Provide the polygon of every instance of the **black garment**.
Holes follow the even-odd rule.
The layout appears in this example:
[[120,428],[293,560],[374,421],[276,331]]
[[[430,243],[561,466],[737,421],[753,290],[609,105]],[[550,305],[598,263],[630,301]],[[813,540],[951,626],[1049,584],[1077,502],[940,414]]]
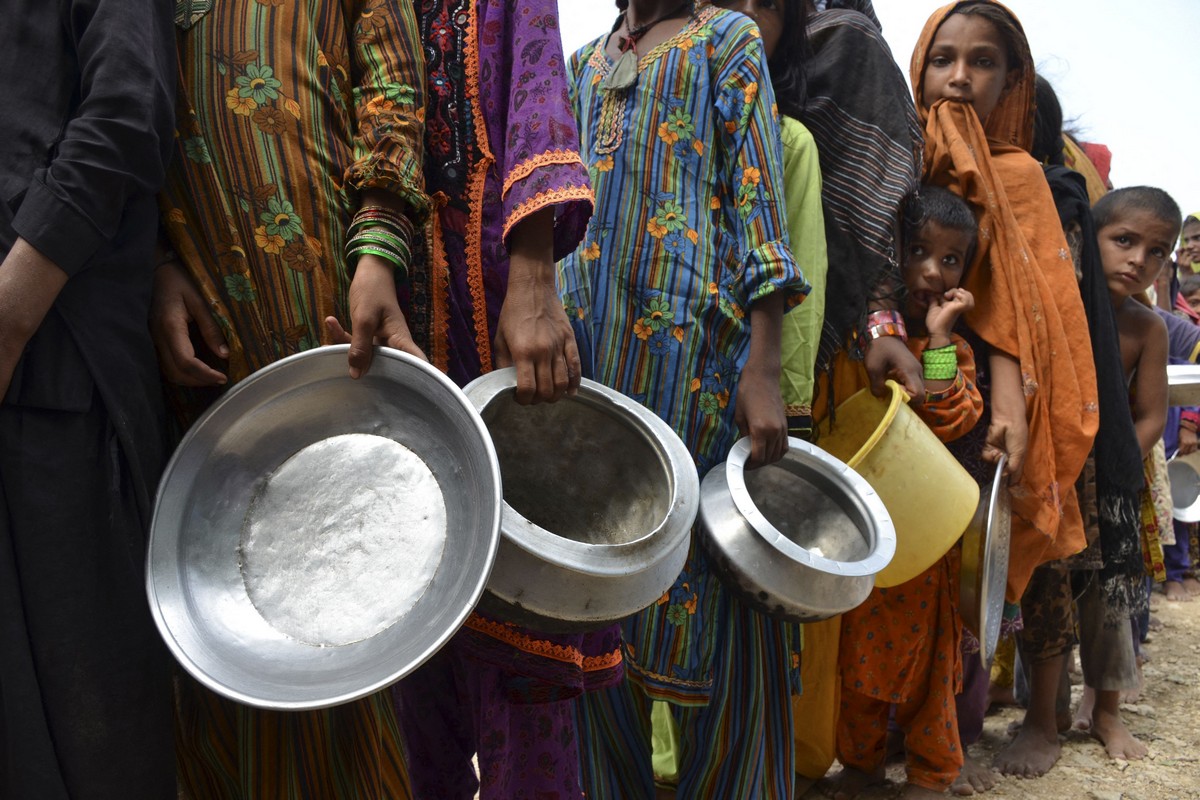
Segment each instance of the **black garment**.
[[144,536],[125,459],[103,408],[98,403],[87,413],[0,406],[0,799],[19,800],[175,800],[175,776],[171,710],[170,659],[151,621],[144,586]]
[[[154,194],[162,183],[173,137],[175,55],[171,0],[5,0],[0,36],[0,244],[1,259],[21,236],[71,277],[44,324],[29,345],[4,402],[29,407],[87,411],[93,386],[98,390],[123,446],[139,490],[138,506],[146,516],[162,457],[160,384],[147,324],[157,213]],[[65,346],[70,338],[78,350]]]
[[[801,121],[810,131],[817,145],[822,176],[822,196],[829,267],[826,290],[826,309],[817,362],[818,372],[830,370],[834,353],[844,347],[852,331],[864,321],[869,301],[903,289],[896,232],[904,200],[918,188],[923,156],[923,137],[906,79],[893,58],[873,15],[834,7],[812,16],[807,27],[810,55],[806,64],[807,98]],[[854,6],[870,11],[870,3],[854,2]],[[844,398],[825,398],[832,406]]]
[[145,530],[165,448],[160,384],[147,324],[157,220],[154,194],[162,182],[173,135],[174,41],[171,0],[5,0],[0,33],[0,260],[21,237],[63,270],[70,278],[27,348],[0,408],[0,761],[0,798],[16,800],[174,800],[168,657],[149,616],[144,589]]
[[1144,589],[1145,569],[1141,548],[1141,517],[1140,496],[1144,483],[1141,453],[1131,417],[1128,390],[1123,374],[1118,333],[1103,268],[1084,178],[1063,166],[1049,166],[1045,171],[1064,230],[1076,222],[1081,232],[1080,267],[1082,275],[1080,289],[1088,324],[1098,384],[1099,426],[1094,445],[1099,532],[1103,566],[1099,571],[1100,584],[1112,618],[1141,612],[1148,602]]

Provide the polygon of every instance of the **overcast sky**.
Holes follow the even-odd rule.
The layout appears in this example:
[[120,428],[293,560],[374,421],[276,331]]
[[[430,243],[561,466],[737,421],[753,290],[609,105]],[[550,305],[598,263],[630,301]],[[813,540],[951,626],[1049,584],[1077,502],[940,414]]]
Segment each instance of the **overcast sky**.
[[[1039,70],[1056,87],[1067,119],[1073,119],[1084,140],[1105,143],[1113,151],[1112,180],[1115,186],[1150,184],[1168,190],[1181,205],[1185,214],[1200,209],[1200,85],[1200,46],[1200,0],[1010,0],[1007,4],[1023,22]],[[913,46],[927,17],[940,4],[921,0],[874,0],[886,38],[906,76]],[[616,17],[615,5],[609,0],[559,0],[564,49],[569,53],[607,31]]]

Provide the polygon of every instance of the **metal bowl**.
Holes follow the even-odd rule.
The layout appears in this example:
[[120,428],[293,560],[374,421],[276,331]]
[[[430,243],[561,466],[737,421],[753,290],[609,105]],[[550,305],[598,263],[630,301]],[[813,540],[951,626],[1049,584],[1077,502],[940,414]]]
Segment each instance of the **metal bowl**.
[[964,623],[980,640],[980,658],[985,667],[990,667],[998,642],[1004,607],[1010,550],[1011,516],[1010,497],[1005,476],[1006,456],[1002,455],[995,472],[992,483],[982,491],[975,515],[963,534],[959,592],[960,606]]
[[1187,455],[1178,455],[1169,460],[1167,464],[1172,501],[1174,519],[1186,523],[1200,522],[1200,450]]
[[488,372],[464,389],[489,429],[498,455],[504,488],[501,544],[481,608],[499,617],[553,633],[595,629],[620,620],[652,604],[669,588],[683,567],[698,506],[699,482],[693,459],[674,431],[646,407],[599,383],[584,379],[576,395],[551,404],[519,405],[515,399],[515,369]]
[[1168,404],[1172,406],[1191,406],[1200,405],[1200,366],[1193,364],[1171,364],[1167,366],[1168,380]]
[[[160,483],[149,544],[147,586],[153,616],[169,648],[187,671],[211,690],[243,704],[283,710],[313,709],[347,702],[388,686],[427,660],[456,632],[481,596],[498,547],[501,492],[497,459],[488,434],[473,407],[451,381],[428,364],[393,350],[377,347],[370,372],[357,381],[347,377],[347,345],[310,350],[270,365],[233,387],[190,429],[172,458]],[[243,528],[252,505],[273,474],[298,451],[343,434],[371,434],[403,445],[420,457],[435,478],[446,505],[445,543],[424,591],[407,612],[370,637],[337,646],[317,646],[287,636],[271,625],[251,600],[242,569]],[[313,492],[328,488],[320,473],[312,475]],[[313,534],[301,525],[297,536]]]
[[874,585],[874,575],[886,566],[896,551],[896,533],[886,507],[870,485],[844,463],[810,443],[792,437],[787,455],[779,462],[749,472],[744,469],[751,448],[748,438],[737,441],[726,462],[710,471],[701,485],[700,531],[716,571],[733,591],[754,607],[769,615],[799,622],[819,621],[847,611],[864,602]]

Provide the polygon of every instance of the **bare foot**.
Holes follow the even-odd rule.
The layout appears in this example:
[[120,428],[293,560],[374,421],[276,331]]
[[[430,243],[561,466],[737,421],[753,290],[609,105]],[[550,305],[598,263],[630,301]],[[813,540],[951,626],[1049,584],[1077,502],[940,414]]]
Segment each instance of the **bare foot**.
[[1115,759],[1134,760],[1142,760],[1148,753],[1148,747],[1134,736],[1125,725],[1119,711],[1111,712],[1104,708],[1104,703],[1097,706],[1093,716],[1091,730],[1093,736],[1103,744],[1109,756]]
[[1193,598],[1184,586],[1182,582],[1169,580],[1164,583],[1163,590],[1166,599],[1171,602],[1190,602]]
[[[804,798],[809,796],[809,792],[816,784],[818,780],[796,773],[794,779],[794,789],[793,796],[796,798]],[[811,796],[815,797],[817,793],[813,793]]]
[[1188,576],[1183,579],[1182,583],[1185,590],[1191,595],[1200,595],[1200,580],[1192,576]]
[[1136,703],[1140,700],[1141,693],[1145,685],[1143,668],[1143,664],[1150,660],[1143,649],[1143,653],[1137,657],[1136,663],[1137,679],[1137,685],[1129,689],[1122,690],[1119,695],[1119,703]]
[[818,782],[818,788],[824,796],[838,800],[852,800],[867,789],[885,782],[885,774],[882,768],[872,773],[847,767],[832,777],[825,778]]
[[978,793],[983,793],[993,788],[996,782],[995,772],[991,769],[986,767],[968,755],[965,755],[963,768],[951,787],[951,793],[958,796],[971,796]]
[[931,800],[944,797],[945,793],[912,784],[906,784],[905,788],[898,796],[899,800]]
[[1024,724],[1019,730],[1015,739],[995,756],[994,765],[999,772],[1006,775],[1027,778],[1040,777],[1050,770],[1059,759],[1061,748],[1057,734],[1049,736]]
[[1074,715],[1072,726],[1075,730],[1086,731],[1091,730],[1093,714],[1095,705],[1095,690],[1085,685],[1079,706]]

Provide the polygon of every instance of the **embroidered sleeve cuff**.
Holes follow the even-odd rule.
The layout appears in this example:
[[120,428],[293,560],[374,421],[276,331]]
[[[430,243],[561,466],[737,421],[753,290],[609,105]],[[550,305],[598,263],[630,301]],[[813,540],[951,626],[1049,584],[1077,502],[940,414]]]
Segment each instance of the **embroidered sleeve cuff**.
[[419,222],[430,210],[430,201],[424,190],[424,185],[421,160],[417,158],[406,148],[397,147],[394,151],[381,145],[372,152],[352,164],[346,171],[345,183],[356,190],[377,189],[389,192],[404,200],[417,218],[413,221]]
[[[594,203],[594,195],[581,164],[573,167],[563,165],[540,168],[535,172],[513,182],[509,187],[504,201],[506,213],[503,229],[503,239],[507,247],[509,234],[519,222],[535,212],[550,206],[555,206],[554,259],[559,261],[574,251],[584,237]],[[551,174],[561,170],[558,177],[551,178]],[[544,186],[540,191],[533,191],[538,186]]]

